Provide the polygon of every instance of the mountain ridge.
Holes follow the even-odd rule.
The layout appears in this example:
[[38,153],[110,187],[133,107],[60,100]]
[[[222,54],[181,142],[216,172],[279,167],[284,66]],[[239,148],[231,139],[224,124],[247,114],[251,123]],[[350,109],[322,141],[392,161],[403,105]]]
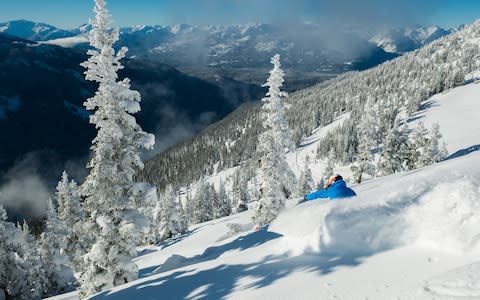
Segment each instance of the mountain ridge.
[[[164,25],[142,25],[120,28],[120,40],[118,45],[129,47],[129,56],[144,57],[170,65],[186,73],[205,79],[217,75],[226,76],[236,80],[260,85],[268,74],[269,58],[278,53],[282,55],[282,61],[285,68],[288,85],[285,89],[292,91],[307,87],[314,83],[326,80],[347,71],[368,69],[419,47],[450,32],[439,28],[439,34],[417,39],[410,38],[407,42],[404,35],[398,35],[400,40],[396,41],[391,35],[383,40],[354,31],[340,28],[326,28],[312,23],[284,26],[262,23],[250,23],[234,25],[192,25],[186,24]],[[35,37],[42,42],[67,47],[79,48],[84,50],[88,48],[88,40],[87,33],[90,25],[83,25],[57,38],[47,39],[34,33],[20,35],[25,38]],[[400,51],[392,51],[394,45],[409,44]],[[29,24],[26,28],[35,27],[35,24]],[[415,32],[423,32],[419,26]],[[0,30],[6,26],[0,23]],[[53,27],[52,31],[59,30]]]

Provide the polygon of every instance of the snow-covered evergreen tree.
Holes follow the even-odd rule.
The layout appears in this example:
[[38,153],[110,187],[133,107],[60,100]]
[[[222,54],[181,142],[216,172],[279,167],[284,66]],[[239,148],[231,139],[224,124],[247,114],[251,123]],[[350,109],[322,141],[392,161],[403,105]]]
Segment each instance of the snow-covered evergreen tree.
[[88,245],[92,242],[87,242],[84,238],[82,231],[84,216],[83,208],[81,206],[79,188],[74,180],[69,180],[68,174],[64,171],[56,189],[55,199],[58,204],[58,220],[63,223],[67,231],[66,244],[63,249],[69,257],[69,263],[74,269],[78,271],[83,260],[83,255],[86,255]]
[[376,129],[376,124],[375,120],[376,116],[376,104],[374,103],[373,98],[369,98],[366,103],[364,110],[364,116],[361,120],[358,131],[358,145],[356,158],[351,168],[356,182],[361,184],[364,173],[374,177],[375,174],[374,157],[372,151],[375,146],[375,139],[377,134]]
[[253,189],[251,195],[251,200],[256,201],[258,201],[260,198],[260,187],[258,181],[258,175],[254,175],[252,179]]
[[232,188],[233,192],[233,203],[232,208],[235,213],[239,213],[248,210],[248,206],[247,204],[250,200],[250,196],[248,192],[248,183],[246,179],[242,169],[239,169],[234,173],[233,178]]
[[403,171],[407,169],[407,164],[410,159],[411,154],[409,142],[408,131],[406,126],[400,126],[399,117],[395,121],[394,126],[387,135],[379,160],[377,168],[379,177]]
[[46,277],[37,250],[36,241],[30,232],[27,224],[15,226],[13,223],[7,222],[7,215],[5,210],[0,205],[0,295],[5,293],[6,299],[34,300],[40,299],[46,288]]
[[91,22],[90,44],[94,49],[88,51],[89,60],[81,65],[87,69],[85,79],[99,83],[98,89],[94,96],[85,102],[86,109],[95,111],[89,121],[97,127],[97,135],[93,141],[93,156],[88,165],[90,172],[81,188],[86,214],[87,231],[94,237],[94,243],[85,256],[80,276],[80,296],[84,297],[108,288],[134,280],[138,277],[138,267],[131,260],[136,254],[136,244],[144,237],[139,234],[144,228],[146,224],[137,211],[132,200],[131,189],[135,186],[134,177],[135,172],[144,166],[140,158],[140,148],[151,149],[154,143],[154,136],[143,131],[132,115],[140,111],[140,94],[130,89],[129,79],[118,80],[118,70],[124,68],[120,62],[125,56],[127,49],[122,47],[117,53],[112,46],[119,38],[119,30],[109,30],[110,19],[105,0],[96,0],[94,10],[97,18]]
[[447,157],[448,153],[445,143],[441,143],[441,137],[440,128],[438,123],[434,124],[429,132],[425,127],[421,121],[416,129],[412,146],[415,159],[414,160],[414,165],[418,168],[430,165],[434,163],[439,162],[443,160]]
[[31,232],[27,223],[24,220],[23,226],[17,226],[17,228],[21,228],[23,241],[21,243],[19,247],[19,253],[22,253],[22,261],[23,267],[27,270],[26,277],[23,279],[26,283],[29,290],[33,292],[32,295],[37,295],[37,293],[44,295],[47,291],[47,284],[48,279],[45,273],[38,250],[38,243],[37,241]]
[[270,76],[264,86],[269,88],[265,98],[262,99],[263,103],[263,124],[265,131],[259,137],[259,142],[258,149],[261,157],[260,168],[263,180],[261,187],[261,193],[260,198],[257,204],[253,218],[257,227],[265,225],[272,221],[279,214],[280,210],[284,208],[286,199],[294,190],[295,182],[295,177],[284,157],[286,146],[291,144],[288,129],[288,125],[285,116],[285,98],[289,95],[281,90],[284,80],[284,74],[281,68],[280,55],[276,54],[271,61],[274,66],[270,72]]
[[192,186],[188,185],[186,190],[185,205],[184,211],[188,224],[194,224],[194,203],[193,198],[191,192],[191,187]]
[[202,178],[196,190],[195,195],[192,201],[193,202],[192,209],[192,218],[194,224],[200,223],[212,220],[214,216],[213,200],[213,196],[211,192],[210,184],[203,178]]
[[298,189],[296,194],[298,197],[302,197],[307,194],[312,192],[312,191],[314,187],[314,183],[311,171],[309,167],[309,157],[307,156],[305,160],[303,168],[300,176],[299,181]]
[[412,154],[415,168],[418,168],[426,166],[430,164],[430,160],[428,151],[429,145],[429,139],[428,137],[429,133],[428,129],[425,128],[424,123],[420,121],[415,130],[414,137],[413,136]]
[[20,250],[21,245],[24,243],[24,238],[22,232],[11,223],[7,221],[7,214],[1,205],[0,208],[0,289],[0,293],[4,293],[8,298],[15,299],[40,299],[42,292],[42,288],[31,292],[26,280],[28,270],[25,267],[24,262],[25,258]]
[[158,225],[157,241],[162,241],[164,240],[186,232],[187,228],[184,221],[182,220],[181,209],[181,205],[176,198],[176,194],[171,185],[168,185],[166,189],[163,197],[161,201],[161,208],[160,221]]
[[144,240],[145,243],[151,243],[155,242],[158,223],[156,221],[158,216],[156,208],[159,202],[157,191],[156,187],[144,182],[139,182],[132,185],[131,190],[131,200],[135,208],[142,214],[147,217],[148,221],[150,225],[148,231],[145,235]]
[[334,175],[334,168],[336,159],[335,150],[332,148],[331,148],[328,155],[327,159],[327,163],[326,167],[324,171],[323,177],[324,181],[328,181],[329,178]]
[[440,127],[438,123],[434,123],[432,127],[430,133],[430,138],[428,148],[428,156],[430,159],[430,164],[436,163],[441,161],[445,159],[448,155],[448,151],[447,151],[445,143],[441,143],[442,134],[440,132]]
[[47,218],[45,224],[45,231],[40,235],[39,249],[39,253],[44,271],[47,279],[46,284],[46,296],[51,296],[66,292],[73,289],[73,284],[75,280],[72,269],[70,267],[69,257],[66,252],[66,250],[68,243],[69,233],[65,224],[59,219],[53,203],[49,198],[47,210]]
[[179,212],[180,218],[180,228],[182,228],[182,232],[184,233],[188,231],[189,220],[185,211],[184,206],[181,199],[180,192],[178,192],[177,195],[177,199]]
[[223,217],[228,216],[232,213],[232,210],[231,201],[226,192],[225,187],[223,181],[220,181],[219,192],[218,192],[214,202],[215,218],[219,218]]

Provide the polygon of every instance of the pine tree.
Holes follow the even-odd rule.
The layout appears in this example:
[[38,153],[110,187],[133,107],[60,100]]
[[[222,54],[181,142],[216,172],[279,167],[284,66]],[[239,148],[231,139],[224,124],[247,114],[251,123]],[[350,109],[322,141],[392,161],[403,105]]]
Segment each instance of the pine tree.
[[429,133],[428,129],[425,128],[423,122],[419,122],[415,131],[413,142],[412,156],[414,162],[415,168],[418,168],[426,166],[430,164],[430,160],[428,151],[429,139],[428,137]]
[[156,209],[155,209],[159,202],[157,191],[156,187],[144,182],[132,184],[131,191],[131,200],[135,208],[142,214],[147,217],[149,225],[148,231],[145,235],[144,242],[148,244],[155,242],[156,238],[157,226],[158,225],[156,221],[157,216]]
[[[17,251],[17,245],[15,245],[15,241],[17,241],[19,236],[18,232],[12,223],[7,222],[7,214],[1,205],[0,208],[0,286],[0,294],[2,293],[11,298],[17,297],[20,298],[25,290],[24,286],[25,281],[26,271],[22,268],[20,259],[18,258]],[[28,290],[24,292],[28,293]],[[40,296],[36,297],[40,299]],[[25,296],[23,299],[27,299]]]
[[375,140],[377,133],[375,120],[376,116],[375,105],[372,98],[369,98],[364,109],[364,115],[359,126],[358,135],[358,146],[356,158],[351,168],[356,182],[361,184],[364,173],[374,177],[375,171],[374,159],[372,151],[375,146]]
[[400,127],[399,120],[397,117],[394,126],[388,134],[385,141],[379,160],[377,170],[378,168],[378,175],[383,176],[392,174],[403,171],[407,169],[407,163],[410,159],[411,154],[409,145],[408,132],[405,126]]
[[311,192],[313,192],[312,191],[314,187],[314,183],[311,171],[309,167],[309,157],[307,156],[305,160],[304,166],[299,179],[299,186],[297,192],[297,197],[301,197]]
[[187,229],[182,219],[181,210],[181,205],[176,199],[176,194],[171,185],[168,185],[165,191],[162,201],[160,219],[157,236],[158,236],[157,241],[162,241],[180,234],[186,233]]
[[185,211],[184,206],[181,199],[180,194],[179,192],[177,195],[177,199],[179,211],[180,219],[180,224],[181,232],[183,233],[188,232],[188,227],[189,223],[187,215]]
[[219,191],[216,197],[215,196],[216,201],[214,201],[215,218],[219,218],[223,217],[228,216],[232,213],[231,201],[227,195],[223,181],[220,181]]
[[191,193],[191,187],[189,184],[187,187],[185,203],[185,207],[184,211],[188,224],[194,224],[194,202]]
[[213,195],[211,194],[211,190],[210,186],[206,180],[202,178],[196,190],[195,195],[193,199],[192,213],[193,223],[195,224],[204,222],[212,220],[214,212],[213,205]]
[[260,198],[260,193],[259,189],[260,189],[258,182],[257,175],[253,176],[253,190],[251,194],[252,194],[251,200],[256,201],[258,201]]
[[45,296],[51,296],[73,290],[74,277],[73,272],[69,266],[70,265],[69,258],[66,251],[69,235],[67,228],[63,222],[58,217],[55,208],[51,199],[48,200],[47,217],[44,232],[40,235],[39,249],[39,253],[43,268],[47,279]]
[[[153,148],[154,136],[143,132],[132,115],[140,110],[140,94],[130,89],[129,79],[118,81],[118,70],[124,68],[120,62],[125,56],[127,49],[122,47],[117,53],[112,46],[119,38],[119,30],[109,30],[110,19],[105,0],[96,0],[94,10],[96,15],[90,34],[90,43],[93,48],[87,52],[90,57],[82,66],[86,68],[86,79],[100,84],[96,94],[85,102],[86,109],[95,111],[89,121],[97,127],[97,135],[93,142],[93,156],[88,165],[90,172],[81,188],[87,217],[87,230],[95,240],[85,257],[80,276],[80,296],[83,297],[133,280],[138,277],[138,266],[131,261],[136,255],[136,245],[143,237],[139,233],[141,227],[138,213],[132,200],[131,189],[135,184],[133,179],[136,171],[144,167],[139,154],[141,148]],[[136,226],[131,226],[134,218]]]
[[427,151],[428,151],[428,156],[430,159],[430,164],[436,163],[441,161],[445,159],[448,155],[448,151],[447,151],[445,143],[441,144],[440,143],[441,137],[442,139],[442,135],[440,132],[440,127],[438,123],[434,123],[432,127],[430,133],[430,138]]
[[238,169],[234,174],[232,186],[233,192],[233,212],[238,213],[248,210],[248,206],[247,204],[250,200],[250,196],[248,192],[248,183],[246,179],[244,174],[243,169]]
[[23,227],[19,225],[16,228],[13,223],[7,222],[7,215],[5,210],[0,205],[0,294],[4,293],[7,299],[33,300],[40,299],[45,289],[46,278],[37,251],[36,242],[30,232],[27,224],[25,222]]
[[55,199],[58,204],[58,218],[60,222],[64,224],[67,231],[66,244],[63,248],[69,257],[69,262],[74,269],[79,271],[83,260],[83,256],[86,254],[89,244],[91,246],[92,242],[84,240],[85,236],[82,236],[82,229],[84,218],[84,213],[80,201],[79,188],[74,180],[69,181],[68,174],[64,171],[56,189]]
[[334,168],[336,159],[335,150],[332,148],[331,147],[327,160],[327,165],[324,171],[323,178],[324,181],[328,181],[329,178],[334,175]]
[[281,68],[280,59],[280,55],[276,54],[271,61],[274,66],[270,73],[270,76],[264,86],[269,87],[266,97],[262,99],[263,103],[263,124],[266,130],[259,137],[259,150],[261,158],[260,164],[260,168],[263,179],[261,186],[261,195],[256,207],[253,218],[255,223],[258,227],[265,225],[272,221],[279,213],[284,208],[286,199],[294,189],[294,176],[284,157],[285,151],[285,146],[290,144],[288,132],[288,126],[285,116],[285,98],[289,95],[281,90],[284,80],[284,74]]

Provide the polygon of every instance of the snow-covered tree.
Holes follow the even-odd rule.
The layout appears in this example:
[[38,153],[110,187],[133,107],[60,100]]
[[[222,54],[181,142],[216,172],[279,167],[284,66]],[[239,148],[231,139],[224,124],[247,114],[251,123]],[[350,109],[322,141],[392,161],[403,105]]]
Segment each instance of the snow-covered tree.
[[185,205],[184,211],[188,224],[194,224],[194,203],[191,191],[191,187],[192,186],[188,185],[186,190]]
[[260,187],[258,181],[258,175],[254,175],[256,176],[253,176],[252,181],[253,189],[251,195],[251,200],[256,201],[258,201],[260,198]]
[[[15,244],[18,244],[19,234],[13,224],[7,222],[7,214],[1,205],[0,207],[0,285],[0,294],[5,294],[5,296],[14,297],[20,297],[19,294],[22,294],[22,288],[24,284],[24,278],[26,270],[22,269],[20,262],[16,254],[17,248]],[[24,299],[28,299],[25,296]]]
[[68,174],[64,171],[56,189],[55,199],[58,205],[58,218],[61,223],[63,223],[67,232],[66,240],[66,244],[63,248],[68,256],[70,265],[76,270],[80,270],[80,266],[83,260],[83,256],[87,252],[87,248],[91,241],[89,242],[83,239],[88,237],[83,236],[82,229],[84,217],[83,209],[81,206],[79,188],[74,180],[69,180]]
[[147,224],[135,208],[132,198],[132,189],[135,185],[134,178],[135,172],[144,167],[139,154],[142,148],[149,149],[154,146],[154,136],[143,131],[132,114],[140,112],[140,93],[130,89],[129,79],[118,81],[118,71],[124,67],[119,61],[125,57],[127,49],[122,47],[117,53],[112,46],[119,38],[119,31],[109,29],[110,19],[105,0],[96,0],[94,11],[97,17],[91,22],[90,43],[93,49],[88,51],[89,59],[81,65],[86,68],[86,79],[99,83],[97,93],[85,102],[86,109],[94,111],[89,121],[97,127],[97,135],[93,141],[93,156],[88,165],[90,172],[81,188],[86,214],[87,231],[92,235],[95,241],[85,256],[80,276],[80,296],[84,297],[108,288],[134,280],[138,277],[138,267],[130,260],[136,256],[136,245],[140,240]]
[[148,218],[149,226],[148,232],[145,236],[144,241],[146,243],[151,243],[155,242],[156,238],[157,227],[158,223],[156,221],[158,216],[156,208],[159,202],[157,191],[156,187],[148,183],[143,182],[139,182],[132,185],[131,190],[131,200],[135,208],[142,214]]
[[215,218],[219,218],[227,216],[228,216],[232,213],[231,201],[226,192],[225,187],[223,181],[220,181],[219,190],[214,200],[214,214]]
[[233,178],[232,188],[233,194],[233,212],[238,213],[248,210],[248,206],[247,204],[250,200],[250,196],[248,192],[248,183],[241,168],[234,173]]
[[6,299],[34,300],[40,299],[45,289],[45,283],[46,279],[37,250],[36,242],[30,232],[26,222],[23,227],[19,225],[16,227],[13,223],[7,222],[7,215],[5,210],[0,205],[0,295],[5,293]]
[[40,235],[39,249],[39,253],[46,278],[48,279],[45,284],[48,297],[72,290],[74,281],[75,281],[72,269],[70,267],[69,257],[66,252],[69,235],[66,225],[59,219],[53,203],[49,198],[47,210],[47,218],[45,224],[45,231]]
[[188,228],[185,226],[186,224],[182,218],[181,204],[176,200],[176,194],[171,185],[168,185],[166,189],[163,197],[161,200],[161,209],[160,220],[158,226],[157,237],[157,241],[162,241],[164,240],[186,232]]
[[269,88],[265,98],[262,99],[263,103],[263,125],[265,130],[259,137],[259,143],[258,148],[261,158],[260,165],[260,169],[262,176],[261,193],[260,198],[257,204],[253,218],[255,223],[259,227],[268,224],[279,214],[280,210],[284,208],[286,199],[294,190],[295,182],[295,176],[286,162],[284,154],[287,146],[291,145],[288,129],[288,125],[285,116],[285,98],[289,95],[281,90],[284,80],[284,74],[281,68],[280,59],[280,55],[276,54],[271,61],[274,66],[270,72],[270,76],[264,86]]
[[334,175],[334,169],[336,158],[335,150],[332,148],[331,148],[328,155],[327,159],[327,163],[326,167],[324,171],[323,177],[324,181],[328,181],[329,178]]
[[311,193],[314,187],[314,183],[311,171],[309,167],[309,157],[307,156],[305,160],[303,168],[299,179],[299,183],[297,193],[296,193],[298,197],[301,197],[309,193]]
[[37,241],[30,231],[28,224],[24,221],[22,226],[18,225],[17,228],[21,228],[22,236],[18,254],[21,254],[23,268],[27,271],[26,275],[23,279],[26,284],[27,290],[32,291],[32,295],[42,294],[43,295],[46,293],[48,285],[46,284],[48,280],[45,273],[38,250],[37,251],[38,245]]
[[434,124],[429,132],[425,127],[421,121],[417,127],[415,132],[414,139],[412,147],[412,151],[414,154],[414,163],[416,168],[427,166],[432,164],[443,160],[447,157],[448,153],[445,143],[441,143],[441,137],[440,128],[438,123]]
[[364,173],[374,177],[375,173],[374,157],[372,151],[375,146],[375,139],[377,134],[376,129],[376,103],[374,103],[373,98],[369,98],[366,103],[364,110],[364,115],[359,125],[358,134],[358,145],[356,158],[351,168],[356,182],[361,184]]
[[177,195],[177,200],[180,218],[180,228],[182,228],[182,232],[187,232],[188,230],[189,222],[188,217],[185,211],[180,194],[180,192],[178,192]]
[[214,216],[213,200],[213,196],[211,193],[211,189],[209,184],[206,180],[202,178],[195,192],[195,196],[192,200],[193,205],[192,206],[192,218],[194,224],[200,223],[212,220]]
[[429,165],[428,150],[428,146],[429,142],[428,135],[429,134],[428,129],[425,128],[424,124],[420,121],[415,130],[414,137],[413,136],[412,155],[413,159],[415,168],[417,168]]
[[56,188],[55,199],[58,205],[58,217],[63,223],[64,221],[66,227],[72,227],[82,219],[83,213],[80,202],[80,198],[79,189],[76,182],[73,180],[69,180],[69,177],[66,171],[63,171],[61,180],[58,183]]
[[382,151],[378,162],[377,171],[379,176],[383,176],[406,170],[408,162],[411,158],[411,154],[409,142],[408,131],[406,125],[400,126],[400,122],[397,117],[393,127],[388,134],[384,143]]
[[430,163],[432,164],[444,160],[448,155],[448,151],[447,151],[445,143],[441,143],[442,134],[440,132],[440,127],[438,123],[434,123],[432,127],[430,133],[430,138],[428,147],[427,152],[430,159]]

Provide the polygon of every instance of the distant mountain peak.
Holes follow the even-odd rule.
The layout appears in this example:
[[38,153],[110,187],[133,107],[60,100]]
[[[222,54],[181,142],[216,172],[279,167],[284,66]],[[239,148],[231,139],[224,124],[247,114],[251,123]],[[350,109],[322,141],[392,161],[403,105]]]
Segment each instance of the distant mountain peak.
[[401,54],[412,51],[433,41],[456,31],[453,29],[444,29],[435,25],[427,27],[419,25],[403,28],[388,28],[382,31],[371,38],[370,41],[382,48],[387,52]]
[[16,20],[0,23],[0,32],[25,39],[35,41],[43,41],[74,36],[76,34],[67,30],[59,29],[54,26],[44,23],[35,22],[23,19],[19,19],[21,20]]

